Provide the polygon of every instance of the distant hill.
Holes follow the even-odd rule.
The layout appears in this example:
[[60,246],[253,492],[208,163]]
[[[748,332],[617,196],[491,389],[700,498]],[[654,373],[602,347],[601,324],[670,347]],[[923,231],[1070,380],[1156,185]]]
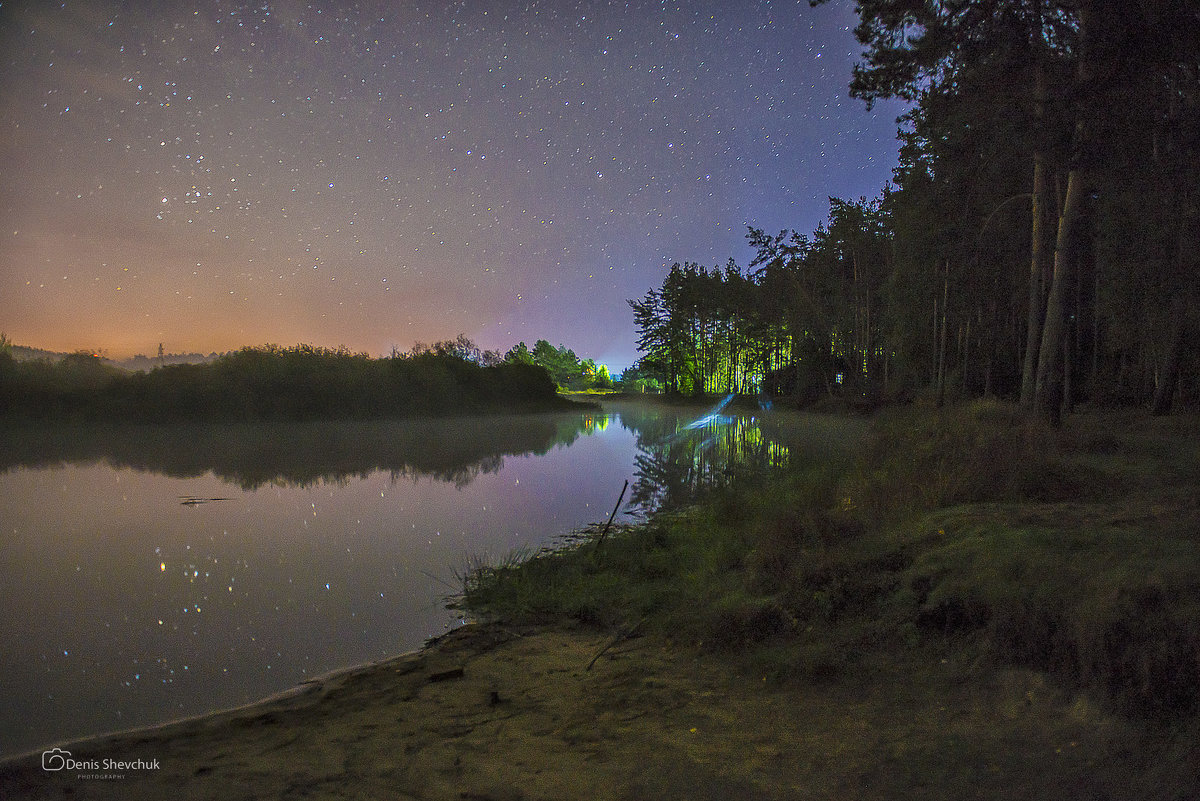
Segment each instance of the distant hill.
[[[196,353],[174,353],[151,357],[139,354],[128,359],[120,360],[101,358],[102,363],[130,371],[148,371],[160,366],[178,364],[197,364],[213,361],[220,355],[214,352],[207,355]],[[27,346],[11,345],[9,350],[16,361],[29,361],[43,359],[54,363],[71,354],[64,352],[57,352]]]
[[210,362],[218,358],[220,354],[214,352],[207,355],[196,353],[174,354],[165,354],[161,357],[156,356],[150,357],[139,354],[129,359],[118,361],[108,361],[116,366],[133,371],[148,371],[160,366],[178,364],[198,364]]
[[10,345],[9,348],[14,359],[18,361],[27,361],[41,359],[46,359],[52,361],[57,361],[68,354],[24,346],[14,345]]

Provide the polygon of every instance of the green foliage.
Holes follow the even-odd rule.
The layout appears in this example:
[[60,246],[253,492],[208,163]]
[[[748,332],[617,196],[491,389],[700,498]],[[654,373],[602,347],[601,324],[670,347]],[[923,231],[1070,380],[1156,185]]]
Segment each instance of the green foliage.
[[597,364],[591,359],[580,360],[573,351],[562,345],[555,347],[545,340],[538,340],[531,351],[523,341],[506,353],[503,358],[504,363],[535,365],[545,369],[559,388],[566,390],[611,389],[613,385],[606,366]]
[[615,384],[616,388],[628,393],[653,394],[663,392],[664,384],[661,371],[655,367],[645,359],[641,359],[637,364],[625,370]]
[[535,363],[547,370],[557,385],[565,388],[570,386],[581,376],[581,368],[579,360],[575,353],[561,345],[556,348],[545,340],[538,340],[531,353]]
[[643,369],[652,369],[666,384],[669,391],[690,394],[754,393],[765,390],[810,402],[819,394],[861,387],[877,380],[883,366],[876,315],[880,287],[886,275],[890,237],[882,201],[848,202],[831,197],[829,224],[818,228],[811,239],[785,230],[775,237],[751,227],[747,239],[758,252],[745,274],[732,260],[722,268],[707,269],[694,263],[674,264],[660,289],[651,290],[642,300],[630,301],[639,335]]
[[512,363],[514,362],[532,365],[536,363],[532,353],[529,350],[525,342],[522,341],[507,352],[504,357],[504,361]]

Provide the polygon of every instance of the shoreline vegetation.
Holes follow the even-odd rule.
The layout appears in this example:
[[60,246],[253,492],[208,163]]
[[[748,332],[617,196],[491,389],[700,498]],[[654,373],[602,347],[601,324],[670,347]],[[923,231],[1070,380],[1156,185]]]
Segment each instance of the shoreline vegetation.
[[[1162,418],[1131,410],[1079,413],[1057,428],[1037,421],[1012,404],[981,400],[941,408],[893,407],[876,414],[868,441],[856,458],[757,486],[720,490],[693,508],[583,539],[564,549],[516,555],[500,565],[479,565],[465,574],[459,608],[478,619],[514,625],[560,625],[566,620],[610,632],[614,641],[647,635],[723,657],[748,679],[818,691],[869,688],[876,678],[915,660],[918,686],[949,664],[950,686],[981,690],[1017,670],[1069,704],[1071,717],[1136,733],[1136,743],[1113,743],[1091,757],[1093,764],[1155,765],[1156,784],[1133,792],[1115,773],[1095,787],[1102,797],[1195,797],[1200,794],[1200,517],[1200,439],[1194,414]],[[938,786],[933,754],[964,746],[948,732],[909,772],[934,786],[929,797],[961,797],[960,788]],[[918,716],[919,709],[898,709],[896,714]],[[975,786],[972,797],[993,797]]]
[[0,421],[138,422],[256,422],[260,421],[367,420],[509,411],[555,411],[580,408],[579,404],[559,396],[552,374],[539,365],[482,353],[463,337],[455,340],[378,359],[344,349],[329,349],[307,345],[247,347],[201,364],[168,364],[146,372],[127,372],[104,364],[99,357],[83,352],[69,355],[54,363],[48,360],[19,361],[0,347]]
[[1057,429],[1028,419],[1017,407],[986,399],[938,409],[912,406],[881,411],[858,454],[781,478],[718,491],[693,507],[606,530],[599,525],[563,546],[465,570],[456,606],[477,621],[396,660],[349,670],[248,708],[67,746],[97,758],[161,757],[170,770],[106,783],[45,774],[30,756],[0,763],[0,788],[28,797],[147,798],[169,786],[182,799],[232,787],[230,798],[282,797],[301,788],[328,799],[383,792],[398,798],[790,798],[795,797],[1180,799],[1200,796],[1200,508],[1200,436],[1195,415],[1160,417],[1131,411],[1079,413]]

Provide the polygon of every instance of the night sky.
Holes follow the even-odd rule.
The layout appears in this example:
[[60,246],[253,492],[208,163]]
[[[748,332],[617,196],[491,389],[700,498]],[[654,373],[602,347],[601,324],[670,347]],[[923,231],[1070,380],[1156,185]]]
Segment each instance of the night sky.
[[625,301],[659,285],[672,261],[746,264],[745,225],[810,232],[827,214],[829,197],[877,196],[896,162],[895,104],[880,104],[871,112],[846,93],[851,67],[859,55],[850,0],[814,9],[801,2],[374,2],[346,3],[4,2],[0,8],[0,329],[15,343],[65,351],[92,349],[117,357],[158,352],[219,351],[265,343],[342,346],[376,355],[465,334],[483,347],[500,349],[543,338],[620,369],[635,358],[633,317]]

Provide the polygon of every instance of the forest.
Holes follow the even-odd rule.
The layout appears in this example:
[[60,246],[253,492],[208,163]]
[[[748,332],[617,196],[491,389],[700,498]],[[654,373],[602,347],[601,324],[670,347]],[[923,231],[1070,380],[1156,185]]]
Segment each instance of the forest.
[[1156,414],[1197,401],[1196,302],[1200,223],[1200,27],[1194,3],[1183,0],[1107,3],[1084,0],[981,0],[976,2],[868,0],[858,3],[863,59],[855,69],[849,91],[869,106],[888,97],[911,103],[899,125],[900,157],[891,183],[874,199],[831,199],[828,219],[813,232],[748,230],[754,257],[744,269],[734,262],[711,268],[688,262],[674,265],[660,287],[631,302],[643,356],[636,368],[678,393],[772,392],[808,402],[830,394],[874,403],[928,394],[937,400],[989,395],[1019,401],[1022,408],[1053,425],[1075,405],[1149,405]]

